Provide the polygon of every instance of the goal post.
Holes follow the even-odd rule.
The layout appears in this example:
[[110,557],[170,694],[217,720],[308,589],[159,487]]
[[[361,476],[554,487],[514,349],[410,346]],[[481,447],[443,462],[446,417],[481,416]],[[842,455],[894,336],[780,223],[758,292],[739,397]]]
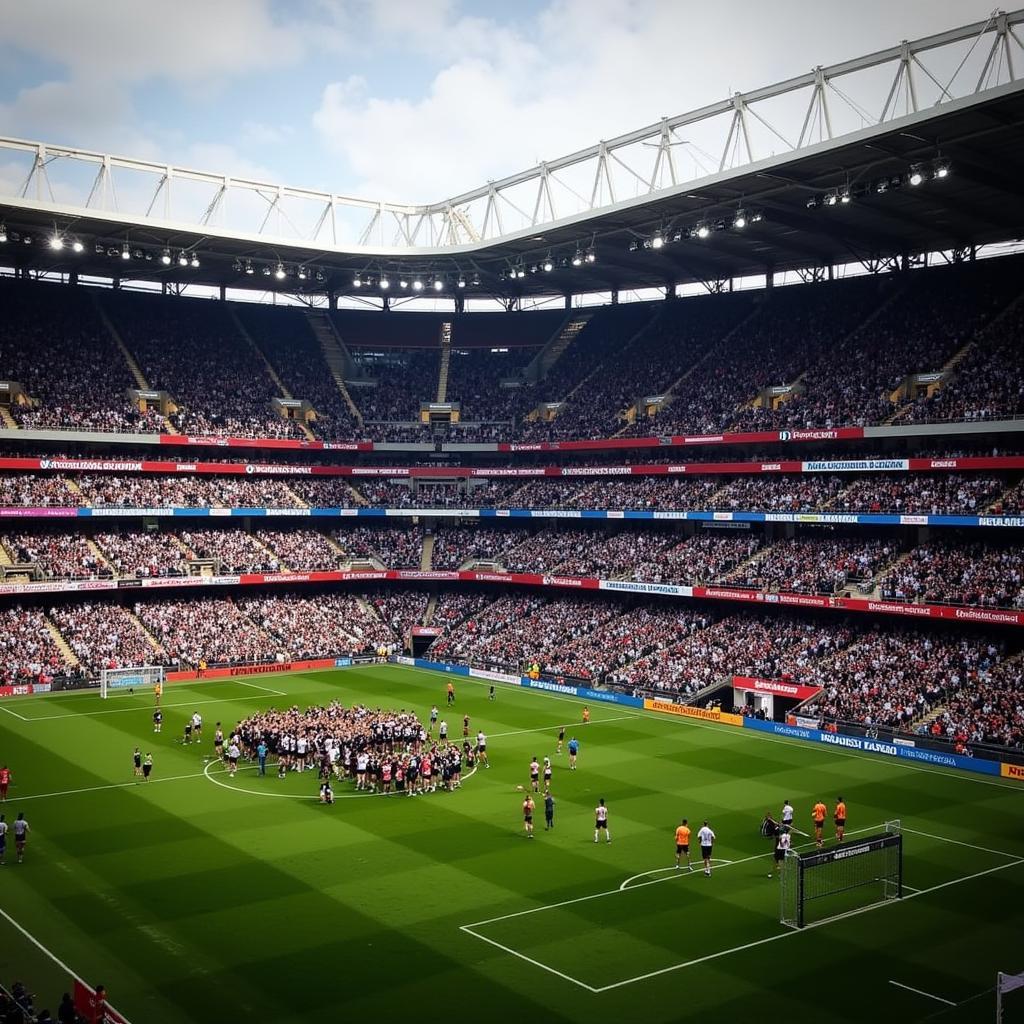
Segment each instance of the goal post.
[[163,666],[144,665],[142,666],[102,669],[100,675],[100,689],[101,697],[106,699],[111,691],[124,691],[130,689],[142,689],[152,687],[165,680],[165,671]]
[[885,822],[884,831],[861,839],[848,840],[826,848],[803,852],[789,850],[784,861],[781,883],[781,924],[797,929],[900,898],[903,890],[903,837],[899,821]]

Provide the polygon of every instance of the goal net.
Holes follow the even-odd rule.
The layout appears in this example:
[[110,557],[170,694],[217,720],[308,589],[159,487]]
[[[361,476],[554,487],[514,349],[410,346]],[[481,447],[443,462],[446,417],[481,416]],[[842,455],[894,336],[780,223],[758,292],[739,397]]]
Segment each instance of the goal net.
[[886,822],[883,832],[862,839],[848,840],[830,847],[806,852],[788,851],[783,866],[781,885],[781,923],[793,928],[800,928],[898,898],[902,895],[903,860],[900,822]]
[[163,666],[143,665],[145,666],[127,667],[100,670],[100,690],[102,698],[106,699],[111,691],[123,691],[151,687],[163,682],[165,677]]

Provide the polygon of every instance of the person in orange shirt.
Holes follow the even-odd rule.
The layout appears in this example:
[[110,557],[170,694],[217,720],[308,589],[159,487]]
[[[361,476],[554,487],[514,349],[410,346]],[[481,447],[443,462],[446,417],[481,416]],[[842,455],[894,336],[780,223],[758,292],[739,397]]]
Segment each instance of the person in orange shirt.
[[842,796],[837,796],[837,802],[834,813],[834,821],[836,828],[836,838],[838,842],[843,842],[847,812],[847,808]]
[[676,868],[678,871],[681,867],[681,856],[685,854],[689,871],[694,870],[690,861],[689,847],[691,831],[688,825],[688,821],[685,817],[675,831],[676,851]]
[[815,839],[816,845],[820,848],[823,844],[822,830],[827,811],[826,805],[819,799],[815,804],[812,810],[812,817],[814,824]]
[[582,712],[582,718],[583,724],[588,724],[590,720],[590,715],[589,708],[585,706]]
[[154,687],[155,703],[156,707],[160,705],[163,689],[162,683],[158,681]]
[[450,706],[455,703],[455,690],[452,683],[448,682],[446,691],[447,705]]

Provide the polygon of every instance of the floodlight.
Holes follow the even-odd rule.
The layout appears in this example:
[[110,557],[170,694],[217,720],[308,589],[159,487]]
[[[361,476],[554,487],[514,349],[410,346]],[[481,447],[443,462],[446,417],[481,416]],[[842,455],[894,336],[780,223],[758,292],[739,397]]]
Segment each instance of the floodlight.
[[254,274],[254,269],[251,262],[247,260],[245,264],[245,273],[250,276]]
[[122,247],[120,255],[121,259],[125,261],[130,260],[131,256],[131,252],[128,243],[124,243]]
[[361,288],[362,282],[360,277],[358,274],[353,277],[352,284],[354,288]]
[[297,270],[297,275],[299,280],[306,280],[308,276],[307,271],[305,267],[300,266]]
[[285,269],[282,263],[278,263],[274,273],[275,278],[278,280],[283,280],[286,275]]
[[189,263],[189,257],[186,251],[182,250],[179,254],[178,261],[179,266],[183,267],[187,267]]
[[911,166],[911,168],[907,180],[910,185],[916,187],[923,183],[925,179],[923,170],[920,164],[916,164]]
[[838,201],[839,197],[837,191],[830,191],[825,197],[825,205],[830,206],[834,206]]
[[171,257],[169,249],[165,248],[162,253],[161,258],[161,263],[168,266],[171,262]]
[[940,179],[946,178],[950,174],[951,168],[949,161],[941,158],[935,161],[934,166],[934,174],[935,178]]
[[464,289],[466,286],[466,281],[464,277],[460,275],[457,281],[457,287],[460,289]]
[[200,266],[200,262],[197,253],[193,252],[190,259],[190,266],[194,269],[196,269]]
[[382,275],[379,281],[379,287],[383,290],[389,289],[390,285],[390,281],[386,276]]
[[705,239],[709,236],[711,228],[705,223],[700,223],[696,229],[696,234],[698,238]]
[[592,263],[596,262],[596,249],[592,246],[587,249],[585,256],[585,261],[588,263]]
[[8,241],[8,236],[6,226],[0,221],[0,243],[4,243]]
[[408,281],[404,278],[399,278],[399,287],[402,289],[408,289]]
[[64,242],[62,238],[59,234],[54,234],[49,240],[49,244],[50,248],[56,251],[62,250],[64,246]]
[[664,244],[664,239],[660,232],[651,237],[651,249],[660,249]]
[[436,277],[433,282],[433,287],[435,291],[439,291],[443,290],[444,286],[444,282],[442,278]]
[[578,248],[574,254],[571,260],[571,264],[575,267],[579,267],[583,262],[583,258],[582,254]]
[[421,291],[423,288],[423,283],[421,279],[417,278],[413,280],[412,285],[414,291]]
[[732,223],[734,228],[742,230],[747,226],[748,220],[745,211],[741,209],[737,211]]

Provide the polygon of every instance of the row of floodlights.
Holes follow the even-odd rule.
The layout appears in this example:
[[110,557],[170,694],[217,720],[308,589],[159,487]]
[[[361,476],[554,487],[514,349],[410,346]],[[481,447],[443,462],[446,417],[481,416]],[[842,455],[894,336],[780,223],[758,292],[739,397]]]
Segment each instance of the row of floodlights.
[[383,270],[376,274],[356,273],[352,279],[352,287],[358,289],[365,287],[388,291],[394,282],[400,290],[411,290],[418,293],[425,289],[440,292],[454,285],[457,289],[464,289],[468,286],[480,287],[480,275],[475,273],[470,276],[460,273],[454,278],[436,274],[427,276],[415,275],[410,276],[400,275],[394,280]]
[[[179,250],[174,253],[168,248],[164,248],[158,255],[151,251],[132,247],[126,242],[119,246],[108,246],[98,242],[94,246],[94,254],[123,259],[123,261],[140,260],[150,261],[157,259],[166,266],[176,261],[179,266],[197,269],[200,265],[199,257],[194,250]],[[82,254],[86,247],[81,239],[56,231],[46,238],[47,247],[52,251],[57,252],[68,250],[75,254]],[[4,224],[0,222],[0,244],[9,242],[20,242],[27,245],[33,243],[32,235],[9,232]]]
[[715,232],[725,231],[730,229],[742,231],[749,225],[760,221],[764,218],[762,211],[739,209],[731,218],[712,221],[702,221],[691,227],[668,228],[663,226],[655,231],[650,237],[632,240],[627,248],[632,252],[645,249],[658,250],[667,245],[690,239],[705,240]]
[[325,276],[322,270],[316,269],[306,265],[289,266],[280,261],[275,264],[255,262],[249,259],[241,260],[236,259],[233,264],[233,269],[236,273],[254,276],[258,274],[265,277],[272,277],[278,281],[283,281],[289,277],[294,276],[300,281],[314,280],[321,283],[325,281]]
[[597,258],[596,249],[592,246],[585,249],[577,248],[572,256],[553,257],[550,253],[537,263],[520,260],[500,273],[501,279],[514,280],[523,278],[528,274],[549,273],[558,268],[562,269],[596,263]]
[[922,185],[931,180],[941,180],[947,178],[951,172],[950,162],[942,157],[928,163],[913,164],[906,173],[891,175],[855,186],[847,186],[830,190],[822,195],[812,197],[806,202],[807,209],[813,209],[819,206],[831,207],[848,204],[855,199],[873,194],[882,195],[901,188],[905,185],[914,188]]

